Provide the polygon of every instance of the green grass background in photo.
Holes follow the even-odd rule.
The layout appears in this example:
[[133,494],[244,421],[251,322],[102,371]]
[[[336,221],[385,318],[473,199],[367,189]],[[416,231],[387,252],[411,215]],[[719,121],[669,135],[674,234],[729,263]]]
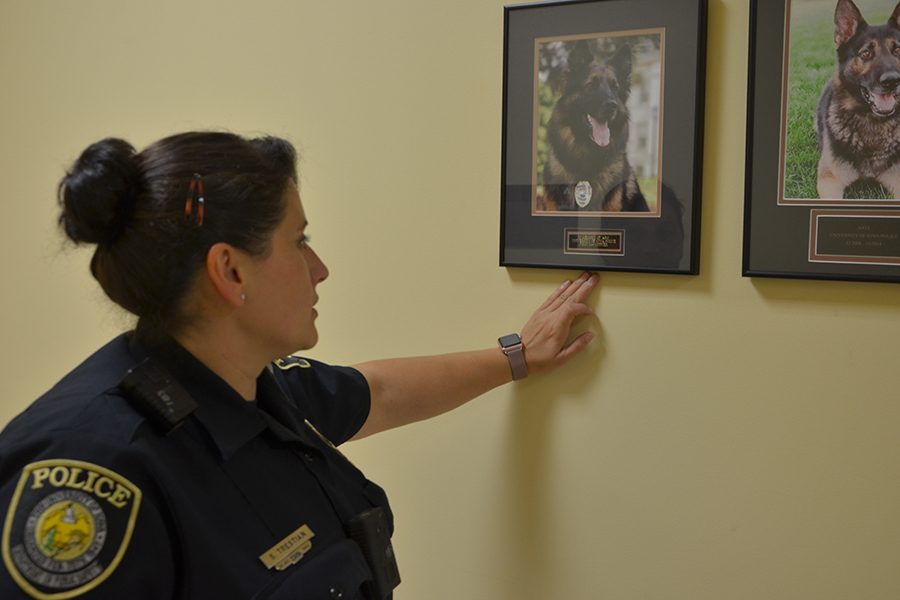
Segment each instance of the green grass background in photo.
[[[790,41],[785,157],[784,196],[788,199],[814,199],[818,197],[816,189],[816,175],[819,156],[815,127],[816,108],[823,88],[836,70],[836,50],[834,44],[834,12],[837,0],[791,0]],[[885,23],[895,5],[891,0],[855,0],[866,22],[873,25]],[[863,182],[853,186],[844,193],[846,198],[892,198],[890,194],[878,184]]]

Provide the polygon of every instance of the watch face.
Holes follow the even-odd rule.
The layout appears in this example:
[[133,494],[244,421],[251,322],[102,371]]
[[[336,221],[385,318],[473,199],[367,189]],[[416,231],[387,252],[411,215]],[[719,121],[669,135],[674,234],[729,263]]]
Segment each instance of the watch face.
[[519,335],[515,333],[513,333],[500,337],[498,341],[501,347],[505,348],[516,345],[521,343],[521,339]]

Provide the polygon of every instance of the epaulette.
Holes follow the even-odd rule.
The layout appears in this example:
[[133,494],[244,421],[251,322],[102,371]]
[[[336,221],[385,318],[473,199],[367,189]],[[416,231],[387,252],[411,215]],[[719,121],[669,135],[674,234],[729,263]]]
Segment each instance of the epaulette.
[[149,357],[129,371],[120,383],[120,387],[131,404],[142,414],[163,434],[168,434],[182,424],[196,409],[198,405],[190,395],[168,372],[162,365]]

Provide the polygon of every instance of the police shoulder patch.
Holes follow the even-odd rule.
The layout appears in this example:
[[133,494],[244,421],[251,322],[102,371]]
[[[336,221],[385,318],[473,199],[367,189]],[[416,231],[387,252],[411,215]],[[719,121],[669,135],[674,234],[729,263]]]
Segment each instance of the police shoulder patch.
[[311,364],[305,359],[293,355],[285,357],[279,358],[274,361],[274,365],[281,370],[288,370],[294,368],[310,368]]
[[85,593],[99,585],[112,574],[122,559],[132,536],[141,500],[141,490],[124,477],[106,468],[82,461],[63,459],[50,459],[29,464],[23,470],[7,513],[2,534],[2,554],[5,565],[13,579],[31,597],[42,600],[65,600]]

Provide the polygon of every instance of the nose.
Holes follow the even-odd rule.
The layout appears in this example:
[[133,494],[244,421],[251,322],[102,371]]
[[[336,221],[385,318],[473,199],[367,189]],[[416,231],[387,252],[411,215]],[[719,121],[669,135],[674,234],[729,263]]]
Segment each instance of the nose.
[[895,90],[900,82],[900,72],[896,71],[891,71],[883,74],[879,79],[879,84],[885,92],[891,92]]
[[308,262],[309,266],[310,276],[314,284],[317,284],[325,280],[329,275],[328,269],[324,263],[318,255],[312,248],[308,248],[310,254]]
[[614,99],[608,98],[601,102],[600,108],[597,112],[596,116],[602,120],[609,121],[613,120],[616,116],[619,104]]

